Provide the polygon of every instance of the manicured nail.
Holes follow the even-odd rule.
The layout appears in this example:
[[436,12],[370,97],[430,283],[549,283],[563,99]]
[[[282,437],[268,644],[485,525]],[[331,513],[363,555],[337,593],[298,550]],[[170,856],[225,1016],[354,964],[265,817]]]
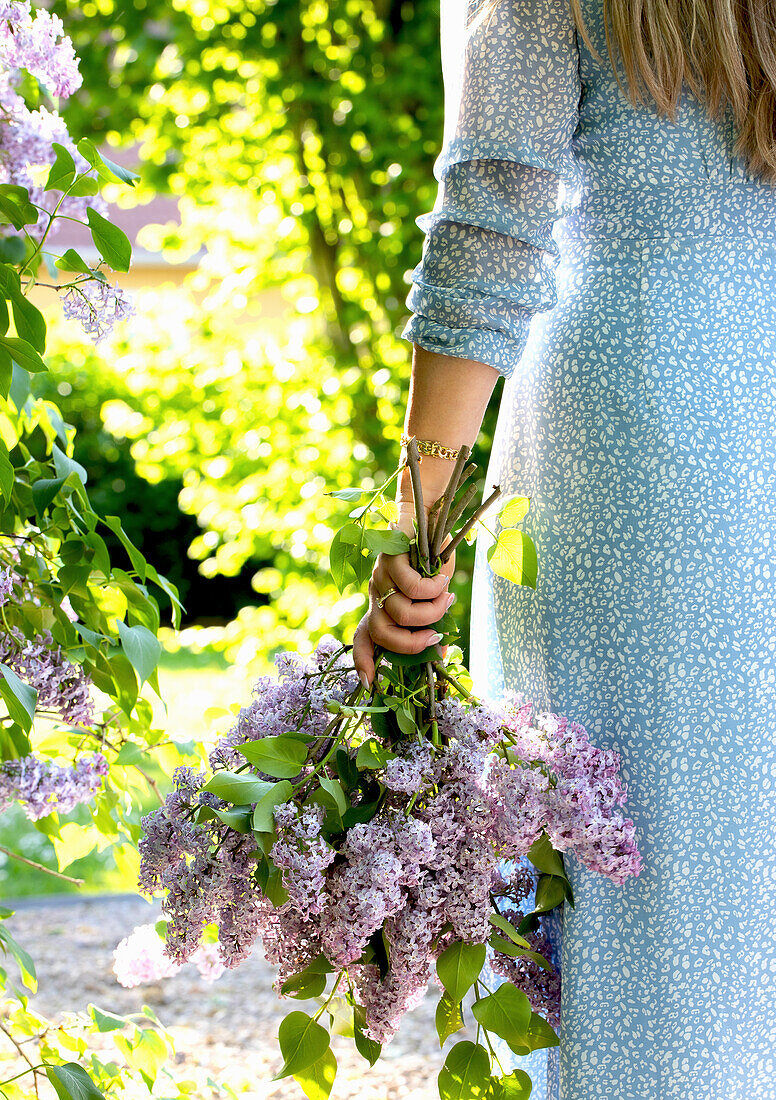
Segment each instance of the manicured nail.
[[429,637],[427,645],[434,645],[438,643],[442,640],[443,635],[440,633],[434,633]]
[[369,690],[369,682],[366,675],[365,671],[359,671],[358,676],[359,680],[365,690]]
[[445,575],[445,579],[444,583],[443,588],[448,586],[450,582],[451,578],[451,576],[449,575]]
[[450,593],[447,599],[446,604],[446,610],[450,608],[457,598],[455,593]]

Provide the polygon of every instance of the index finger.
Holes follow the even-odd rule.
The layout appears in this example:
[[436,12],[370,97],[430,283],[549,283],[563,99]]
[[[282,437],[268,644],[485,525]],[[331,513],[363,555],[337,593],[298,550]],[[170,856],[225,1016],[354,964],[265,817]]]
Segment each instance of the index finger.
[[433,577],[424,577],[412,567],[407,554],[399,555],[385,555],[383,567],[389,576],[393,585],[411,600],[430,600],[436,598],[445,588],[449,584],[450,577],[443,573]]

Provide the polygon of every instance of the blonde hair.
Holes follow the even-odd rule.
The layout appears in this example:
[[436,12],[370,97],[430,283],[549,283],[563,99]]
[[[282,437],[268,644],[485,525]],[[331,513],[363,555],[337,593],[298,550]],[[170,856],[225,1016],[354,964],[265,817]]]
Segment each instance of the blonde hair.
[[[620,86],[634,105],[653,102],[661,114],[675,121],[683,83],[704,103],[711,118],[720,118],[731,105],[738,132],[733,152],[745,159],[750,173],[776,185],[776,0],[602,0],[608,55]],[[572,15],[587,46],[599,58],[586,29],[579,0],[570,0]],[[617,54],[625,72],[625,87],[618,71]]]
[[[744,159],[750,173],[776,185],[776,0],[601,0],[609,59],[620,87],[634,106],[653,102],[659,113],[675,121],[683,84],[687,85],[713,118],[722,118],[730,105],[738,131],[733,152]],[[602,60],[586,29],[580,0],[569,0],[571,13],[585,43],[596,58]],[[501,0],[485,0],[476,22],[491,14]],[[618,62],[624,71],[624,85]]]

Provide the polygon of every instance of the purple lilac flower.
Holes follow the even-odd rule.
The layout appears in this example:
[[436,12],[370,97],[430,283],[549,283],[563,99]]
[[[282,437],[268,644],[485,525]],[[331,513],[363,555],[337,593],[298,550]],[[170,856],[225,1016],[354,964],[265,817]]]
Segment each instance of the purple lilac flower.
[[100,753],[80,756],[74,766],[62,766],[31,754],[16,760],[5,761],[0,766],[0,813],[6,810],[15,802],[20,802],[29,820],[38,820],[54,812],[65,814],[71,811],[77,804],[90,801],[99,788],[108,770],[107,759]]
[[426,786],[434,780],[434,766],[433,753],[430,745],[417,743],[401,748],[396,758],[389,761],[385,769],[383,780],[386,787],[394,791],[412,794]]
[[368,822],[358,824],[349,829],[340,850],[343,861],[332,867],[327,884],[328,899],[321,930],[321,942],[328,958],[340,966],[355,962],[362,954],[372,934],[383,926],[384,921],[402,908],[406,898],[406,888],[418,885],[422,877],[422,870],[434,853],[433,832],[425,822],[394,811],[387,811]]
[[0,606],[4,606],[9,600],[13,592],[16,579],[16,575],[14,571],[10,566],[0,567]]
[[12,627],[9,633],[0,633],[0,663],[8,665],[19,677],[37,691],[37,708],[54,710],[69,724],[88,727],[94,724],[94,705],[90,695],[91,681],[81,666],[67,660],[60,646],[54,646],[52,633],[46,631],[30,640],[17,627]]
[[118,287],[97,278],[82,280],[68,289],[62,297],[62,304],[65,317],[79,321],[85,331],[97,346],[110,335],[117,322],[134,314],[134,307],[131,297]]
[[47,87],[54,97],[68,97],[81,86],[82,78],[78,70],[78,61],[70,39],[65,35],[63,23],[59,17],[43,9],[37,9],[33,16],[29,2],[2,2],[0,6],[0,68],[6,70],[25,69]]
[[324,872],[336,857],[336,851],[324,839],[321,834],[324,812],[321,806],[306,807],[302,810],[290,801],[276,808],[274,814],[278,829],[278,838],[273,845],[270,855],[274,864],[285,872],[283,879],[291,901],[298,909],[314,914],[320,913],[323,906],[322,895],[325,883]]
[[[547,971],[531,958],[524,956],[513,957],[497,951],[489,951],[490,967],[494,973],[506,979],[513,985],[525,993],[533,1011],[540,1015],[556,1029],[560,1023],[561,997],[561,975],[554,963],[552,946],[543,928],[544,918],[540,917],[540,928],[533,932],[524,933],[524,938],[528,940],[532,950],[542,955],[553,967]],[[516,928],[524,915],[523,910],[506,909],[501,912]]]
[[243,742],[282,734],[293,728],[313,737],[320,737],[333,716],[325,707],[328,701],[342,702],[359,684],[353,668],[333,682],[331,678],[324,681],[318,674],[332,653],[331,644],[325,639],[319,646],[310,665],[293,653],[281,653],[276,657],[277,679],[267,676],[259,677],[253,688],[254,702],[240,710],[235,726],[219,741],[210,756],[210,764],[213,769],[234,767],[246,761],[233,747]]

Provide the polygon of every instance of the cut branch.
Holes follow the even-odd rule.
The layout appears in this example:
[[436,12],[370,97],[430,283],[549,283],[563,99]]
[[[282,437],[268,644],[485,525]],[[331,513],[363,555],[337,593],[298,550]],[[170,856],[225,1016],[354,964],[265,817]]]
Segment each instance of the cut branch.
[[501,495],[501,490],[499,486],[495,486],[492,492],[479,508],[475,512],[459,531],[449,544],[445,548],[440,558],[441,562],[445,563],[449,558],[468,532],[480,518],[484,515],[495,501]]
[[471,453],[470,447],[462,444],[447,486],[442,497],[442,502],[435,526],[431,549],[431,556],[434,560],[439,554],[451,505],[460,483],[464,467]]
[[425,510],[420,473],[420,466],[417,439],[412,436],[407,445],[407,465],[409,466],[413,493],[417,529],[418,553],[421,565],[425,568],[426,573],[430,573],[427,519]]

